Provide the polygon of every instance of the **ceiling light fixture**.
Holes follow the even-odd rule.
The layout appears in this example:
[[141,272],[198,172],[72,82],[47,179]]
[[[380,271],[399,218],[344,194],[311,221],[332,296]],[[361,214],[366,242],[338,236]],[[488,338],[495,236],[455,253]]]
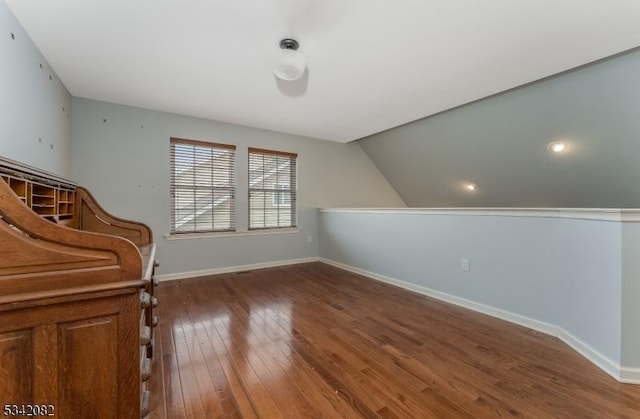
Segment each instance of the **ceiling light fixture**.
[[473,183],[467,183],[465,186],[467,190],[471,191],[475,191],[477,189],[477,185]]
[[567,147],[565,143],[561,142],[553,142],[549,144],[547,148],[551,151],[555,153],[560,153],[566,150]]
[[301,78],[305,71],[306,67],[306,61],[304,55],[298,51],[299,43],[295,40],[290,38],[286,38],[280,41],[281,54],[279,61],[274,70],[274,74],[279,78],[286,81],[293,81]]

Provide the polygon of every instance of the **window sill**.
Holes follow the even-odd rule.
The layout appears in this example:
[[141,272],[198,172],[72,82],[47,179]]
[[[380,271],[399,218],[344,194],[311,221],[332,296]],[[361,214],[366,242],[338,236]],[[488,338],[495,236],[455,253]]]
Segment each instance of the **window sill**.
[[302,230],[299,228],[282,228],[278,229],[254,230],[247,231],[227,232],[221,232],[217,233],[213,232],[207,233],[195,233],[173,234],[165,234],[164,236],[165,240],[171,241],[176,240],[203,239],[208,239],[227,238],[234,237],[255,236],[285,234],[299,233]]

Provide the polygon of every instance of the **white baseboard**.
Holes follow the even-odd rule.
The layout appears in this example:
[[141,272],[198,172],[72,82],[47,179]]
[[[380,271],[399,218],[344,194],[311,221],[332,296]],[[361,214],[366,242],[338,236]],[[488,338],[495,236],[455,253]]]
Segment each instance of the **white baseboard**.
[[442,292],[368,271],[326,258],[319,258],[321,262],[386,283],[406,289],[453,304],[520,325],[558,338],[570,347],[618,381],[625,383],[640,384],[640,368],[630,368],[622,367],[600,353],[567,331],[558,326],[543,322],[521,315]]
[[308,257],[310,258],[291,259],[244,265],[230,266],[226,267],[184,272],[160,275],[155,275],[161,282],[203,276],[237,272],[250,270],[297,264],[320,261],[318,257]]
[[620,371],[620,377],[619,381],[630,384],[640,384],[640,368],[622,367]]
[[557,335],[557,326],[546,323],[510,312],[487,305],[428,288],[375,273],[358,268],[328,259],[320,258],[321,262],[377,280],[422,294],[431,297],[485,314],[505,320],[543,333],[555,336]]
[[557,337],[574,350],[580,354],[615,379],[622,382],[621,371],[621,366],[612,361],[570,333],[563,329],[558,327],[555,336]]

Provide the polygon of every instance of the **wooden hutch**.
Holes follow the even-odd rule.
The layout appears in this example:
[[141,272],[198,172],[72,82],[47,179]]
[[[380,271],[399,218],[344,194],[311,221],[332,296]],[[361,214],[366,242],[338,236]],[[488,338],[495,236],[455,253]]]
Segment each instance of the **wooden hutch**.
[[143,418],[148,415],[150,394],[147,388],[152,366],[153,329],[158,322],[152,311],[158,302],[153,295],[154,285],[155,249],[150,228],[143,224],[118,218],[105,212],[87,190],[56,176],[0,157],[0,407],[25,416],[36,411],[51,413],[60,418]]

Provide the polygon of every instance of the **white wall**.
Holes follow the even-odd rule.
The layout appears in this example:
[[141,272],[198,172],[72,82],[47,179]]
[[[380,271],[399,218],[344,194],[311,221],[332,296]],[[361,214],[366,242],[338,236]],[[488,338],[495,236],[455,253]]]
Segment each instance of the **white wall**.
[[[598,210],[585,210],[577,215],[557,216],[553,210],[538,210],[533,215],[513,210],[514,215],[505,216],[491,210],[441,210],[416,210],[391,211],[365,210],[321,210],[319,217],[320,247],[321,257],[425,293],[430,294],[557,335],[617,378],[640,366],[640,333],[636,331],[639,314],[638,304],[640,293],[640,264],[637,251],[640,234],[640,224],[612,221],[607,215],[601,219],[581,219],[582,214],[598,214]],[[471,272],[462,272],[460,262],[464,257],[471,260]],[[632,378],[640,381],[640,373]]]
[[[0,0],[0,116],[0,156],[8,158],[65,177],[70,175],[71,111],[71,96],[65,87],[21,26],[4,1]],[[15,38],[11,37],[12,32]]]
[[[158,246],[161,274],[173,274],[319,256],[315,207],[324,206],[404,206],[403,202],[357,144],[341,144],[229,124],[78,98],[73,98],[72,139],[72,179],[90,188],[104,208],[119,216],[145,222],[152,228]],[[291,234],[181,240],[168,241],[162,236],[169,232],[170,211],[169,190],[169,137],[178,137],[237,145],[237,205],[239,230],[247,228],[247,147],[258,147],[298,153],[299,225],[302,231]]]

